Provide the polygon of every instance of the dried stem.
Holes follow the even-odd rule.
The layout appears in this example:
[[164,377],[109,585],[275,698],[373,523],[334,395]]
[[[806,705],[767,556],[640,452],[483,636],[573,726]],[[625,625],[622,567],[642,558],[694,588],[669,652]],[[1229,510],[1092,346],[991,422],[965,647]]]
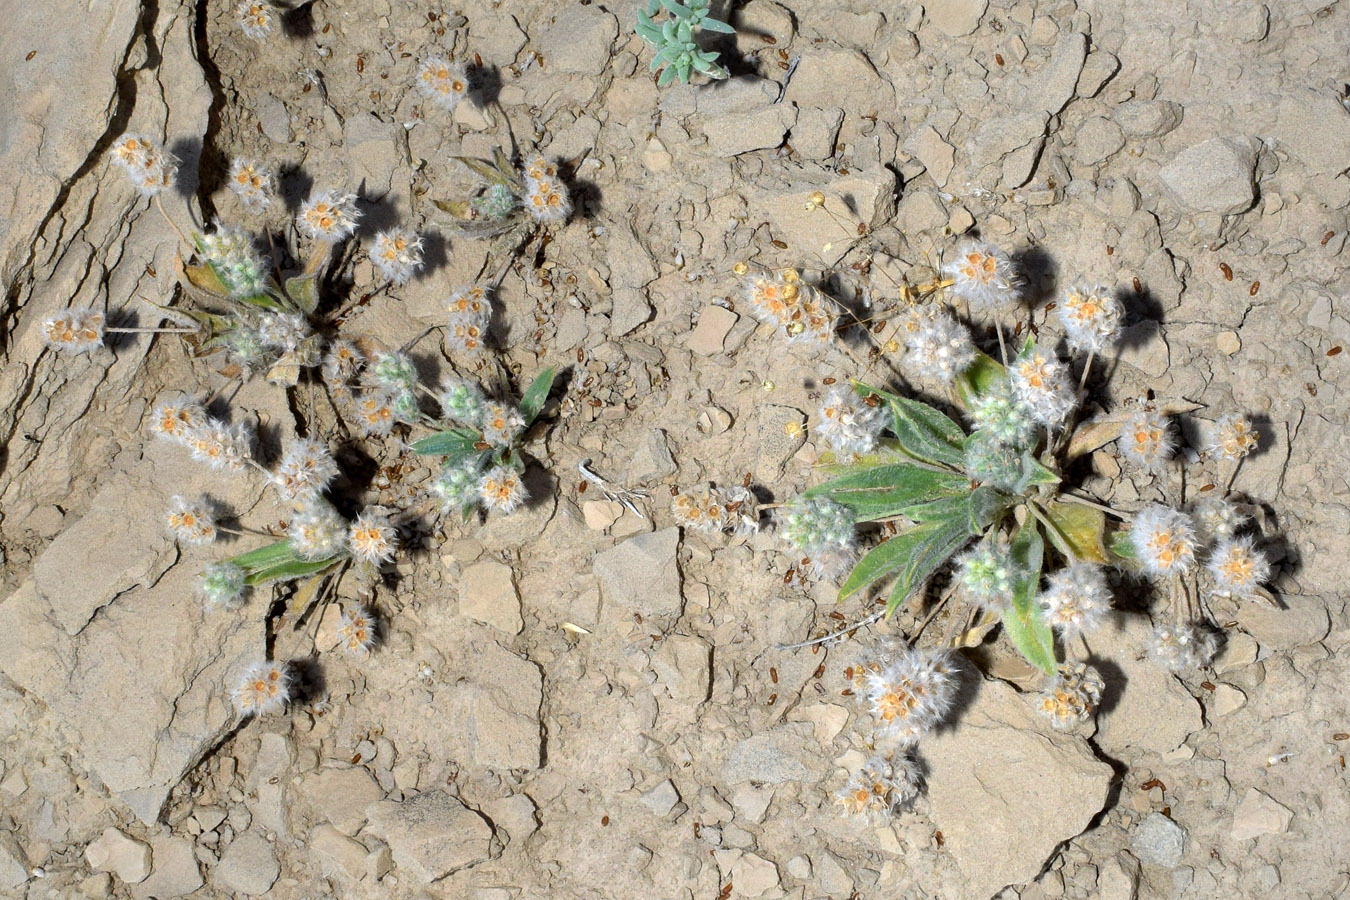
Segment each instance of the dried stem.
[[887,610],[883,607],[882,609],[862,620],[833,633],[812,640],[786,645],[782,644],[776,645],[776,649],[780,651],[792,650],[825,643],[839,638],[866,626],[874,623],[884,617]]

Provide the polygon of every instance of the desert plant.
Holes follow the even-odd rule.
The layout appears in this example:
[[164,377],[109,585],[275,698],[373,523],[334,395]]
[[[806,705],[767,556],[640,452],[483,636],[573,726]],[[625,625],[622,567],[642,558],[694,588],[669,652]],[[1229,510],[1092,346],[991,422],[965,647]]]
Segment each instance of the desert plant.
[[[703,30],[727,34],[735,33],[734,28],[710,15],[710,0],[689,0],[687,5],[671,0],[649,0],[645,10],[639,10],[635,32],[658,51],[649,67],[653,71],[661,70],[657,85],[664,86],[678,79],[682,83],[688,83],[693,72],[700,72],[715,80],[728,77],[728,72],[717,63],[719,53],[702,49],[696,39],[696,31]],[[663,10],[667,16],[659,21],[652,19]]]

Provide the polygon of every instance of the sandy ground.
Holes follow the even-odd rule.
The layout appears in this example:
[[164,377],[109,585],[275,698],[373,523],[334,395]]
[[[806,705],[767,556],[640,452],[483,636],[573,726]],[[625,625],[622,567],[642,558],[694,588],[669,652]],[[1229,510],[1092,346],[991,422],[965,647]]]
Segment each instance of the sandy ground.
[[[1343,345],[1350,341],[1345,249],[1350,203],[1349,8],[1343,3],[940,0],[924,5],[735,3],[736,35],[717,43],[734,76],[727,84],[655,87],[630,3],[415,5],[394,0],[307,4],[262,46],[240,33],[228,3],[10,7],[0,70],[0,351],[0,597],[0,895],[21,897],[834,898],[1326,898],[1350,895],[1346,572],[1350,555]],[[1129,332],[1101,405],[1148,393],[1200,403],[1199,417],[1249,410],[1264,439],[1235,486],[1264,511],[1283,609],[1225,608],[1226,647],[1212,668],[1179,679],[1142,661],[1153,598],[1145,585],[1125,584],[1119,618],[1092,647],[1110,688],[1094,732],[1058,735],[1035,719],[1002,643],[971,655],[961,720],[922,747],[930,788],[914,807],[883,823],[841,817],[830,796],[863,757],[863,716],[843,672],[916,610],[825,649],[776,650],[870,613],[806,577],[770,527],[748,540],[681,532],[668,509],[672,487],[750,483],[765,501],[787,499],[810,482],[818,448],[808,433],[825,382],[863,375],[902,387],[903,359],[854,333],[825,350],[791,345],[741,311],[735,262],[798,267],[864,314],[897,309],[897,279],[923,282],[963,233],[1015,250],[1030,276],[1028,325],[1057,334],[1045,303],[1080,274],[1121,287]],[[534,502],[515,516],[426,522],[383,579],[344,581],[343,597],[371,602],[387,625],[381,649],[364,661],[333,651],[333,613],[299,627],[257,597],[238,614],[207,613],[191,598],[194,576],[218,548],[178,550],[157,528],[168,495],[208,490],[260,523],[280,514],[257,480],[215,477],[145,432],[150,405],[181,390],[204,397],[225,383],[219,358],[194,359],[174,337],[126,339],[85,358],[43,352],[40,321],[67,306],[98,306],[129,323],[173,296],[174,233],[106,161],[109,144],[128,130],[159,134],[184,161],[184,190],[165,200],[174,219],[283,230],[288,210],[249,215],[222,185],[227,160],[243,154],[277,164],[290,211],[316,185],[359,193],[363,233],[401,223],[428,233],[428,271],[406,288],[377,293],[371,266],[359,253],[333,304],[372,295],[343,327],[395,347],[442,321],[444,295],[479,272],[491,243],[455,236],[431,201],[457,198],[473,183],[451,156],[485,157],[513,141],[565,161],[578,213],[510,267],[497,295],[496,350],[475,360],[422,341],[416,359],[429,382],[453,371],[517,389],[546,365],[566,371],[546,427],[529,446]],[[231,411],[259,417],[267,448],[312,430],[331,437],[360,501],[412,503],[432,473],[397,440],[361,440],[296,394],[256,380],[232,397]],[[240,722],[227,697],[233,672],[264,649],[303,668],[307,693],[285,713]],[[419,57],[438,51],[477,61],[477,101],[447,114],[425,107],[411,83]],[[1131,509],[1154,497],[1148,479],[1122,475],[1108,451],[1083,474],[1098,495]],[[601,498],[577,468],[582,461],[614,484],[648,492],[638,517]],[[818,189],[851,230],[804,203]]]

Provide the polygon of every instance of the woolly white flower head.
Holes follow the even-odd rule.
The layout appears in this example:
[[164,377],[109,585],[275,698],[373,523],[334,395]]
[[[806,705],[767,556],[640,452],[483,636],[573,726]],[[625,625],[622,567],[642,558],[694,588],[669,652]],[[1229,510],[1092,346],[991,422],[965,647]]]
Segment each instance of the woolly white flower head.
[[431,485],[430,491],[440,502],[442,511],[463,510],[475,507],[481,502],[480,487],[481,478],[472,462],[460,465],[445,467]]
[[568,189],[559,177],[532,178],[528,176],[525,181],[526,190],[523,199],[523,206],[535,220],[544,223],[565,222],[571,215],[573,208]]
[[1123,456],[1131,463],[1146,472],[1159,472],[1173,455],[1176,443],[1168,417],[1154,411],[1142,409],[1132,414],[1123,425],[1119,444]]
[[1250,454],[1258,446],[1258,439],[1249,419],[1245,415],[1229,414],[1223,416],[1215,422],[1213,435],[1209,450],[1212,456],[1227,460],[1238,460]]
[[441,390],[437,397],[443,418],[450,422],[477,429],[483,421],[487,401],[479,385],[462,379],[454,378],[446,378],[442,383]]
[[277,466],[273,476],[273,481],[280,495],[288,501],[308,500],[325,490],[338,473],[338,467],[328,448],[321,442],[311,439],[298,439],[291,444]]
[[1017,299],[1020,280],[1011,259],[1007,254],[990,244],[984,242],[970,241],[958,248],[956,258],[943,267],[943,273],[953,280],[953,291],[956,296],[965,299],[975,308],[994,308],[1009,305]]
[[1036,423],[1053,428],[1059,427],[1073,410],[1077,402],[1073,390],[1069,384],[1063,365],[1057,360],[1049,359],[1034,351],[1025,357],[1013,363],[1011,367],[1011,377],[1014,390],[1019,401]]
[[1234,537],[1238,529],[1250,519],[1249,515],[1232,502],[1221,497],[1211,494],[1190,505],[1188,511],[1192,518],[1200,541],[1204,543],[1211,543],[1222,539]]
[[300,313],[267,313],[262,317],[259,330],[262,342],[269,348],[284,352],[295,352],[313,333],[306,317]]
[[1207,568],[1214,581],[1218,593],[1248,600],[1257,595],[1258,588],[1270,579],[1271,566],[1264,553],[1257,549],[1251,536],[1220,540],[1211,551]]
[[975,426],[1001,445],[1017,448],[1026,448],[1033,442],[1036,432],[1036,424],[1027,408],[1018,398],[1010,380],[1000,379],[992,388],[979,395],[970,408],[970,414]]
[[866,698],[877,721],[878,730],[903,746],[911,745],[942,720],[950,709],[958,686],[958,679],[946,651],[904,649],[878,670],[869,670],[865,676]]
[[420,235],[399,229],[393,229],[377,234],[370,252],[371,261],[385,281],[397,286],[408,282],[423,263],[422,239]]
[[386,516],[367,510],[362,512],[352,524],[348,536],[348,545],[353,557],[357,560],[371,565],[378,566],[391,560],[397,547],[397,533]]
[[1056,307],[1070,347],[1077,351],[1100,353],[1115,342],[1119,337],[1123,311],[1121,304],[1106,286],[1078,283],[1066,289]]
[[524,417],[515,407],[496,401],[490,401],[484,404],[479,426],[482,431],[484,441],[494,447],[508,448],[525,427]]
[[377,355],[368,370],[369,377],[376,386],[389,391],[404,391],[413,389],[418,382],[417,369],[412,359],[408,354],[400,352],[382,352]]
[[297,226],[305,235],[314,240],[332,244],[352,235],[355,231],[360,214],[355,205],[355,194],[341,194],[333,189],[314,193],[302,206],[297,219]]
[[1018,581],[1027,576],[1026,570],[1014,561],[1007,549],[986,544],[982,544],[961,555],[956,561],[960,580],[971,597],[983,608],[992,612],[1002,613],[1010,607]]
[[1080,662],[1069,662],[1059,666],[1056,676],[1038,696],[1037,710],[1050,719],[1052,726],[1057,730],[1071,730],[1092,717],[1099,705],[1104,683],[1095,669]]
[[253,443],[253,432],[243,422],[231,425],[210,418],[200,428],[193,431],[186,442],[191,449],[193,458],[210,465],[213,469],[239,471],[246,465],[246,460],[250,457]]
[[796,498],[786,509],[781,530],[783,538],[800,550],[809,560],[817,578],[834,578],[849,569],[857,554],[856,515],[849,508],[826,497],[803,497]]
[[906,350],[905,363],[917,374],[948,386],[971,365],[975,358],[975,348],[965,327],[945,311],[938,311],[931,316],[913,321],[907,325]]
[[290,674],[286,665],[267,661],[258,661],[248,667],[233,694],[235,704],[242,715],[262,715],[283,709],[290,699],[292,686]]
[[1149,648],[1149,655],[1154,661],[1175,672],[1187,671],[1209,665],[1217,649],[1217,638],[1211,631],[1193,624],[1155,626]]
[[104,341],[105,319],[103,313],[92,309],[69,310],[46,319],[43,323],[44,335],[47,345],[61,352],[83,353],[92,351],[103,346]]
[[216,223],[213,233],[200,236],[197,240],[202,257],[209,263],[232,298],[239,299],[254,297],[266,293],[267,275],[265,264],[261,256],[254,250],[251,238],[242,230]]
[[395,424],[399,421],[395,409],[396,396],[388,390],[381,390],[362,396],[357,406],[358,417],[368,436],[388,436],[392,431]]
[[346,652],[359,656],[367,655],[375,647],[377,635],[377,623],[374,615],[364,606],[355,606],[341,611],[336,633],[340,642]]
[[172,185],[177,171],[178,161],[158,143],[143,135],[125,135],[114,144],[112,150],[115,161],[121,165],[138,191],[144,196],[153,197]]
[[1039,602],[1045,610],[1047,623],[1068,640],[1080,634],[1089,633],[1100,627],[1111,608],[1111,595],[1101,568],[1086,562],[1077,561],[1049,576],[1047,589],[1040,595]]
[[242,605],[247,586],[247,574],[243,568],[233,562],[225,561],[210,565],[199,577],[196,588],[197,597],[208,607],[221,607],[232,609]]
[[348,534],[348,524],[331,504],[319,497],[311,496],[291,518],[287,532],[288,539],[296,554],[308,560],[321,560],[335,557],[346,550]]
[[830,448],[842,457],[848,458],[869,452],[875,448],[880,434],[886,426],[888,417],[884,408],[880,406],[870,406],[851,388],[836,386],[829,391],[820,408],[815,433],[821,437]]
[[151,421],[150,429],[156,436],[186,445],[195,434],[207,425],[208,416],[201,405],[185,396],[157,405]]
[[1130,541],[1146,571],[1154,575],[1165,576],[1185,572],[1192,564],[1197,543],[1194,528],[1189,516],[1177,510],[1158,504],[1152,504],[1137,513],[1129,533]]
[[921,783],[919,768],[911,756],[901,753],[889,753],[872,756],[835,795],[835,801],[847,814],[866,817],[870,821],[880,824],[900,809],[912,802],[919,794]]
[[490,510],[495,510],[510,514],[522,505],[529,495],[524,485],[519,472],[506,466],[496,466],[484,473],[479,483],[479,495],[484,505]]
[[262,41],[275,30],[278,18],[276,11],[268,3],[257,0],[241,0],[236,9],[236,17],[241,28],[246,36],[256,41]]
[[423,60],[417,73],[417,85],[420,92],[434,105],[447,112],[452,111],[468,95],[469,83],[466,69],[461,63],[451,62],[441,55],[433,55]]
[[276,191],[276,177],[274,171],[264,164],[241,158],[235,158],[232,162],[228,177],[228,186],[239,198],[244,207],[253,212],[262,211],[269,205]]
[[331,343],[324,357],[321,371],[325,381],[345,381],[354,377],[366,363],[366,355],[350,340],[336,340]]
[[217,537],[216,525],[214,512],[205,497],[194,501],[175,494],[171,499],[170,506],[165,518],[168,531],[179,541],[195,545],[211,544]]

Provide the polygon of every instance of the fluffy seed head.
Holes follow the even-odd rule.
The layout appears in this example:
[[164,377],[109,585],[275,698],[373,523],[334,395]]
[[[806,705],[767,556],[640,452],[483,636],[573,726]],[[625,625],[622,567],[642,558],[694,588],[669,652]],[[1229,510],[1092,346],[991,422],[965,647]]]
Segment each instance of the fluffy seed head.
[[526,187],[522,205],[536,221],[543,223],[565,222],[570,216],[573,208],[568,189],[558,177],[547,177],[539,178],[527,177],[525,181]]
[[1060,665],[1054,680],[1038,695],[1037,710],[1050,719],[1052,725],[1056,730],[1070,731],[1090,719],[1098,707],[1104,683],[1095,669],[1080,662],[1071,662]]
[[398,421],[395,409],[396,396],[388,391],[379,391],[362,397],[357,406],[358,417],[368,436],[388,436]]
[[348,537],[348,544],[353,557],[359,561],[378,566],[391,560],[397,547],[397,533],[390,523],[388,517],[368,510],[362,512],[352,524]]
[[484,441],[493,446],[503,448],[509,447],[524,428],[524,418],[517,409],[505,403],[491,401],[484,404],[480,426]]
[[1217,638],[1212,632],[1197,625],[1185,623],[1174,625],[1162,625],[1155,627],[1149,647],[1149,655],[1157,663],[1174,672],[1188,671],[1208,665],[1217,651]]
[[537,151],[524,158],[520,171],[524,177],[537,179],[554,178],[558,176],[558,167]]
[[476,283],[456,287],[445,302],[447,312],[452,321],[472,322],[485,330],[491,322],[491,302],[484,286]]
[[877,729],[904,746],[911,745],[942,720],[951,707],[958,684],[956,673],[946,651],[904,649],[877,671],[868,671],[865,677],[866,699],[877,722]]
[[156,436],[187,445],[190,439],[207,424],[208,418],[204,408],[199,404],[185,397],[162,403],[156,407],[150,425],[151,430]]
[[262,715],[283,709],[290,699],[292,685],[287,665],[260,660],[249,666],[233,693],[234,701],[239,712],[244,715]]
[[1257,549],[1250,535],[1237,538],[1230,538],[1219,541],[1210,553],[1208,570],[1215,582],[1217,592],[1243,599],[1255,597],[1257,589],[1271,577],[1271,566],[1264,553]]
[[336,632],[341,644],[346,652],[359,656],[367,655],[375,646],[377,635],[377,624],[374,615],[362,605],[342,610]]
[[905,753],[875,755],[867,761],[860,770],[852,775],[846,785],[835,794],[835,802],[849,815],[862,816],[873,822],[882,823],[897,811],[912,802],[919,794],[921,783],[919,768],[913,759]]
[[325,490],[338,473],[337,464],[326,446],[317,440],[300,438],[292,443],[277,466],[273,476],[273,482],[281,496],[288,501],[305,501],[315,497]]
[[1185,572],[1192,564],[1197,543],[1194,528],[1189,517],[1181,512],[1159,504],[1154,504],[1146,507],[1137,514],[1129,533],[1130,540],[1146,571],[1154,575],[1165,576]]
[[205,498],[194,501],[190,501],[179,495],[173,495],[165,519],[167,528],[176,540],[195,545],[209,544],[216,539],[217,533],[214,512]]
[[959,557],[957,563],[960,580],[974,601],[983,608],[1000,614],[1010,607],[1018,581],[1027,576],[1026,571],[1014,561],[1010,553],[1004,548],[981,544]]
[[1129,417],[1124,424],[1119,442],[1122,454],[1129,462],[1146,472],[1159,472],[1173,455],[1176,443],[1168,418],[1157,412],[1148,410],[1138,410]]
[[177,171],[178,161],[160,145],[143,135],[126,135],[114,144],[112,151],[114,160],[121,165],[136,188],[143,196],[153,197],[172,185]]
[[445,467],[430,486],[431,493],[440,501],[442,511],[461,510],[477,506],[481,500],[479,489],[481,478],[471,462],[463,465]]
[[968,301],[972,307],[984,309],[1002,307],[1010,304],[1017,299],[1017,290],[1020,282],[1011,259],[1007,254],[988,243],[971,241],[964,244],[959,248],[955,259],[943,267],[943,273],[953,280],[953,291],[955,295]]
[[243,469],[251,453],[253,442],[252,430],[242,423],[231,425],[209,418],[202,427],[192,432],[186,442],[191,449],[193,458],[207,464],[215,469],[237,471]]
[[756,498],[747,488],[737,486],[727,489],[708,487],[679,492],[672,501],[672,512],[677,524],[687,528],[712,533],[720,533],[729,529],[738,536],[746,536],[759,532],[759,513]]
[[1111,595],[1100,567],[1085,562],[1077,561],[1049,576],[1048,586],[1038,601],[1044,609],[1047,623],[1068,640],[1078,635],[1093,632],[1102,624],[1111,607]]
[[322,378],[330,385],[350,381],[366,364],[366,357],[353,342],[346,340],[338,340],[331,343],[324,357],[321,370]]
[[373,264],[380,273],[384,280],[394,285],[405,285],[423,264],[422,239],[420,235],[399,229],[395,229],[378,233],[369,254]]
[[817,577],[828,578],[837,576],[847,569],[857,555],[856,516],[849,508],[826,497],[797,497],[787,508],[781,528],[782,537],[807,556]]
[[435,106],[447,112],[451,111],[468,95],[469,83],[465,67],[461,64],[448,61],[444,56],[434,55],[423,60],[417,74],[417,85],[420,92]]
[[232,609],[242,605],[247,586],[246,582],[247,574],[243,568],[232,562],[225,561],[210,565],[199,577],[197,584],[197,598],[208,607],[221,607]]
[[454,378],[447,378],[442,383],[441,390],[437,397],[443,417],[449,422],[477,429],[482,423],[487,401],[481,389],[476,383]]
[[243,206],[250,211],[259,212],[265,209],[270,203],[276,191],[276,177],[274,171],[264,164],[241,158],[236,158],[232,162],[228,177],[228,186],[239,198]]
[[967,330],[948,313],[940,311],[929,317],[917,317],[906,325],[907,330],[905,363],[918,375],[949,386],[975,360],[975,349]]
[[355,194],[341,194],[333,190],[313,193],[302,207],[297,218],[297,227],[310,239],[332,244],[340,241],[354,233],[361,213],[355,208]]
[[834,337],[836,320],[828,301],[820,291],[804,283],[795,269],[787,269],[771,274],[746,274],[744,278],[750,312],[759,320],[781,328],[791,342],[826,344]]
[[496,510],[509,514],[515,511],[527,498],[527,492],[519,472],[505,466],[496,466],[484,473],[478,485],[481,502],[490,510]]
[[873,407],[864,402],[855,391],[844,387],[835,387],[830,390],[821,406],[815,431],[834,452],[846,458],[869,452],[875,448],[878,439],[887,422],[887,414],[881,406]]
[[1070,347],[1079,352],[1102,352],[1118,340],[1124,309],[1106,286],[1079,283],[1067,288],[1056,307]]
[[275,30],[278,17],[276,12],[269,4],[255,0],[242,0],[236,8],[236,16],[241,29],[246,36],[256,41],[262,41]]
[[69,310],[46,319],[43,323],[44,334],[47,345],[60,352],[82,353],[90,352],[103,346],[105,319],[103,313],[90,309]]
[[1011,378],[1015,394],[1033,420],[1038,424],[1053,428],[1059,427],[1076,405],[1076,399],[1068,381],[1063,365],[1058,360],[1048,359],[1035,351],[1012,365]]
[[1238,460],[1250,454],[1258,445],[1258,439],[1249,419],[1245,416],[1236,414],[1228,414],[1217,420],[1209,451],[1213,456],[1227,460]]
[[310,497],[289,521],[287,533],[288,539],[296,554],[308,560],[321,560],[335,557],[347,550],[348,524],[328,502],[318,497]]

